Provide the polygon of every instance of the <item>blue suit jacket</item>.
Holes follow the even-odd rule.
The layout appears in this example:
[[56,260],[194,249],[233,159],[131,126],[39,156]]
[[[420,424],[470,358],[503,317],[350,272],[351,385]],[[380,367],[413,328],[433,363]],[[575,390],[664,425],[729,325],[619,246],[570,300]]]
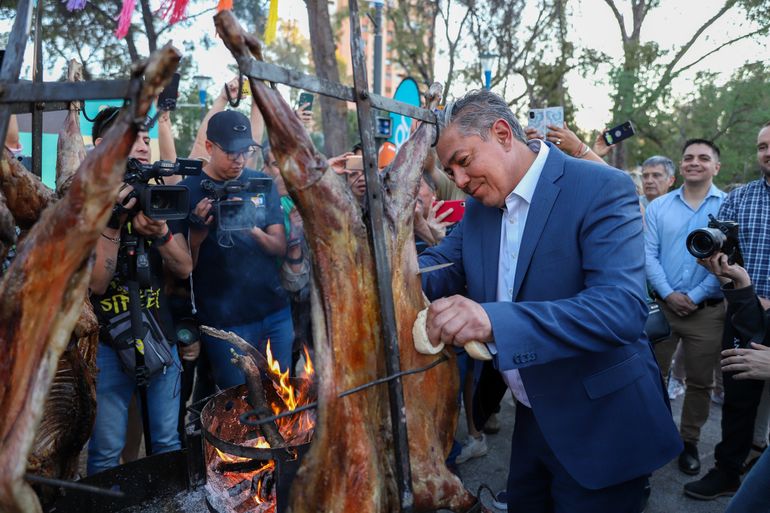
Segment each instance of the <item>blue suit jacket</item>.
[[658,367],[643,330],[648,311],[645,303],[644,244],[639,204],[631,178],[616,169],[568,157],[552,146],[531,202],[519,253],[512,302],[496,302],[501,212],[469,199],[463,221],[440,245],[421,254],[420,267],[454,261],[455,266],[423,275],[423,287],[430,300],[460,293],[480,303],[489,316],[498,353],[495,362],[501,371],[518,368],[540,429],[559,461],[576,481],[586,488],[599,489],[653,472],[681,452],[682,444],[666,402]]

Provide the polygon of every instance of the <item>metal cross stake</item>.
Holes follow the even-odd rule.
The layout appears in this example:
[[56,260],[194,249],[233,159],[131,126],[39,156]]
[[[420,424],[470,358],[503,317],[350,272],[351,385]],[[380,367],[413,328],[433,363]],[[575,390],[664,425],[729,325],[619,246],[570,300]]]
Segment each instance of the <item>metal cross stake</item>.
[[[390,268],[385,238],[383,197],[379,186],[372,108],[402,114],[431,124],[436,124],[436,115],[431,111],[416,107],[371,93],[368,88],[366,66],[357,0],[349,0],[351,55],[354,83],[353,88],[246,57],[238,58],[240,72],[256,79],[279,83],[344,100],[356,103],[358,121],[363,153],[364,169],[370,215],[368,221],[373,240],[378,290],[386,354],[386,367],[388,375],[397,375],[400,371],[400,357]],[[401,508],[401,512],[412,512],[414,505],[405,409],[401,378],[388,381],[391,418],[394,438],[396,466]]]

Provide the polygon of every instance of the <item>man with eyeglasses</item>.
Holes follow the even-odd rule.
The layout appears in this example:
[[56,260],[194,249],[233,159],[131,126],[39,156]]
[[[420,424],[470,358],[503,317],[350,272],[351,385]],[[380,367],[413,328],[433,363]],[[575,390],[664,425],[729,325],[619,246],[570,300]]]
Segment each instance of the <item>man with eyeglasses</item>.
[[[195,307],[201,324],[234,332],[265,353],[268,339],[273,357],[277,359],[283,371],[290,365],[293,328],[289,299],[279,280],[280,258],[286,254],[286,238],[279,196],[272,182],[269,190],[253,195],[247,192],[228,195],[223,201],[238,199],[252,201],[258,212],[256,224],[249,229],[226,232],[218,228],[213,207],[215,202],[202,187],[201,182],[206,179],[218,185],[235,180],[244,186],[253,178],[270,178],[265,174],[245,166],[260,146],[252,139],[250,120],[238,111],[222,111],[211,117],[207,127],[206,149],[210,156],[201,175],[188,177],[180,183],[189,187],[191,213],[188,219],[177,222],[182,233],[188,233],[194,268],[192,286]],[[202,334],[202,354],[209,360],[215,384],[224,389],[244,382],[244,375],[231,363],[230,344]]]

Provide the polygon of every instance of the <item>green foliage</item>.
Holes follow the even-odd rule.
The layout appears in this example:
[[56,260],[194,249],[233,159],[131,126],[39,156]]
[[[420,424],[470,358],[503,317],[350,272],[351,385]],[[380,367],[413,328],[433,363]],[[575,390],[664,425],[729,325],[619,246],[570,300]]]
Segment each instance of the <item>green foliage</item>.
[[770,69],[765,62],[760,61],[743,65],[724,84],[720,84],[717,73],[699,73],[695,81],[699,86],[691,97],[677,104],[668,112],[659,114],[654,120],[659,132],[669,135],[659,144],[643,139],[632,155],[637,163],[654,153],[662,153],[677,161],[681,155],[682,146],[687,139],[696,138],[712,139],[721,149],[721,169],[715,183],[722,186],[736,182],[743,183],[755,179],[758,175],[756,156],[756,139],[759,129],[770,120],[770,97],[766,94],[770,86]]

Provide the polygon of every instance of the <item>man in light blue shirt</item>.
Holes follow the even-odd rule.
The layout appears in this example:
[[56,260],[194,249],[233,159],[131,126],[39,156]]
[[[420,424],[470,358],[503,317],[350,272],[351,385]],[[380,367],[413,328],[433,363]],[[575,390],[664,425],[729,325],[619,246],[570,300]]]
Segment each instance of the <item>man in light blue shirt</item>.
[[686,388],[679,432],[684,442],[684,449],[679,458],[679,468],[683,472],[694,476],[701,470],[697,446],[701,428],[708,417],[714,369],[719,355],[724,321],[724,309],[718,280],[706,271],[686,249],[686,237],[693,230],[707,226],[709,214],[716,216],[726,195],[712,184],[719,170],[719,150],[713,142],[701,139],[692,139],[685,143],[680,169],[684,182],[683,186],[652,201],[646,209],[646,231],[645,235],[646,273],[672,329],[671,337],[655,346],[656,357],[662,373],[667,381],[673,353],[680,338],[683,345],[685,362]]

